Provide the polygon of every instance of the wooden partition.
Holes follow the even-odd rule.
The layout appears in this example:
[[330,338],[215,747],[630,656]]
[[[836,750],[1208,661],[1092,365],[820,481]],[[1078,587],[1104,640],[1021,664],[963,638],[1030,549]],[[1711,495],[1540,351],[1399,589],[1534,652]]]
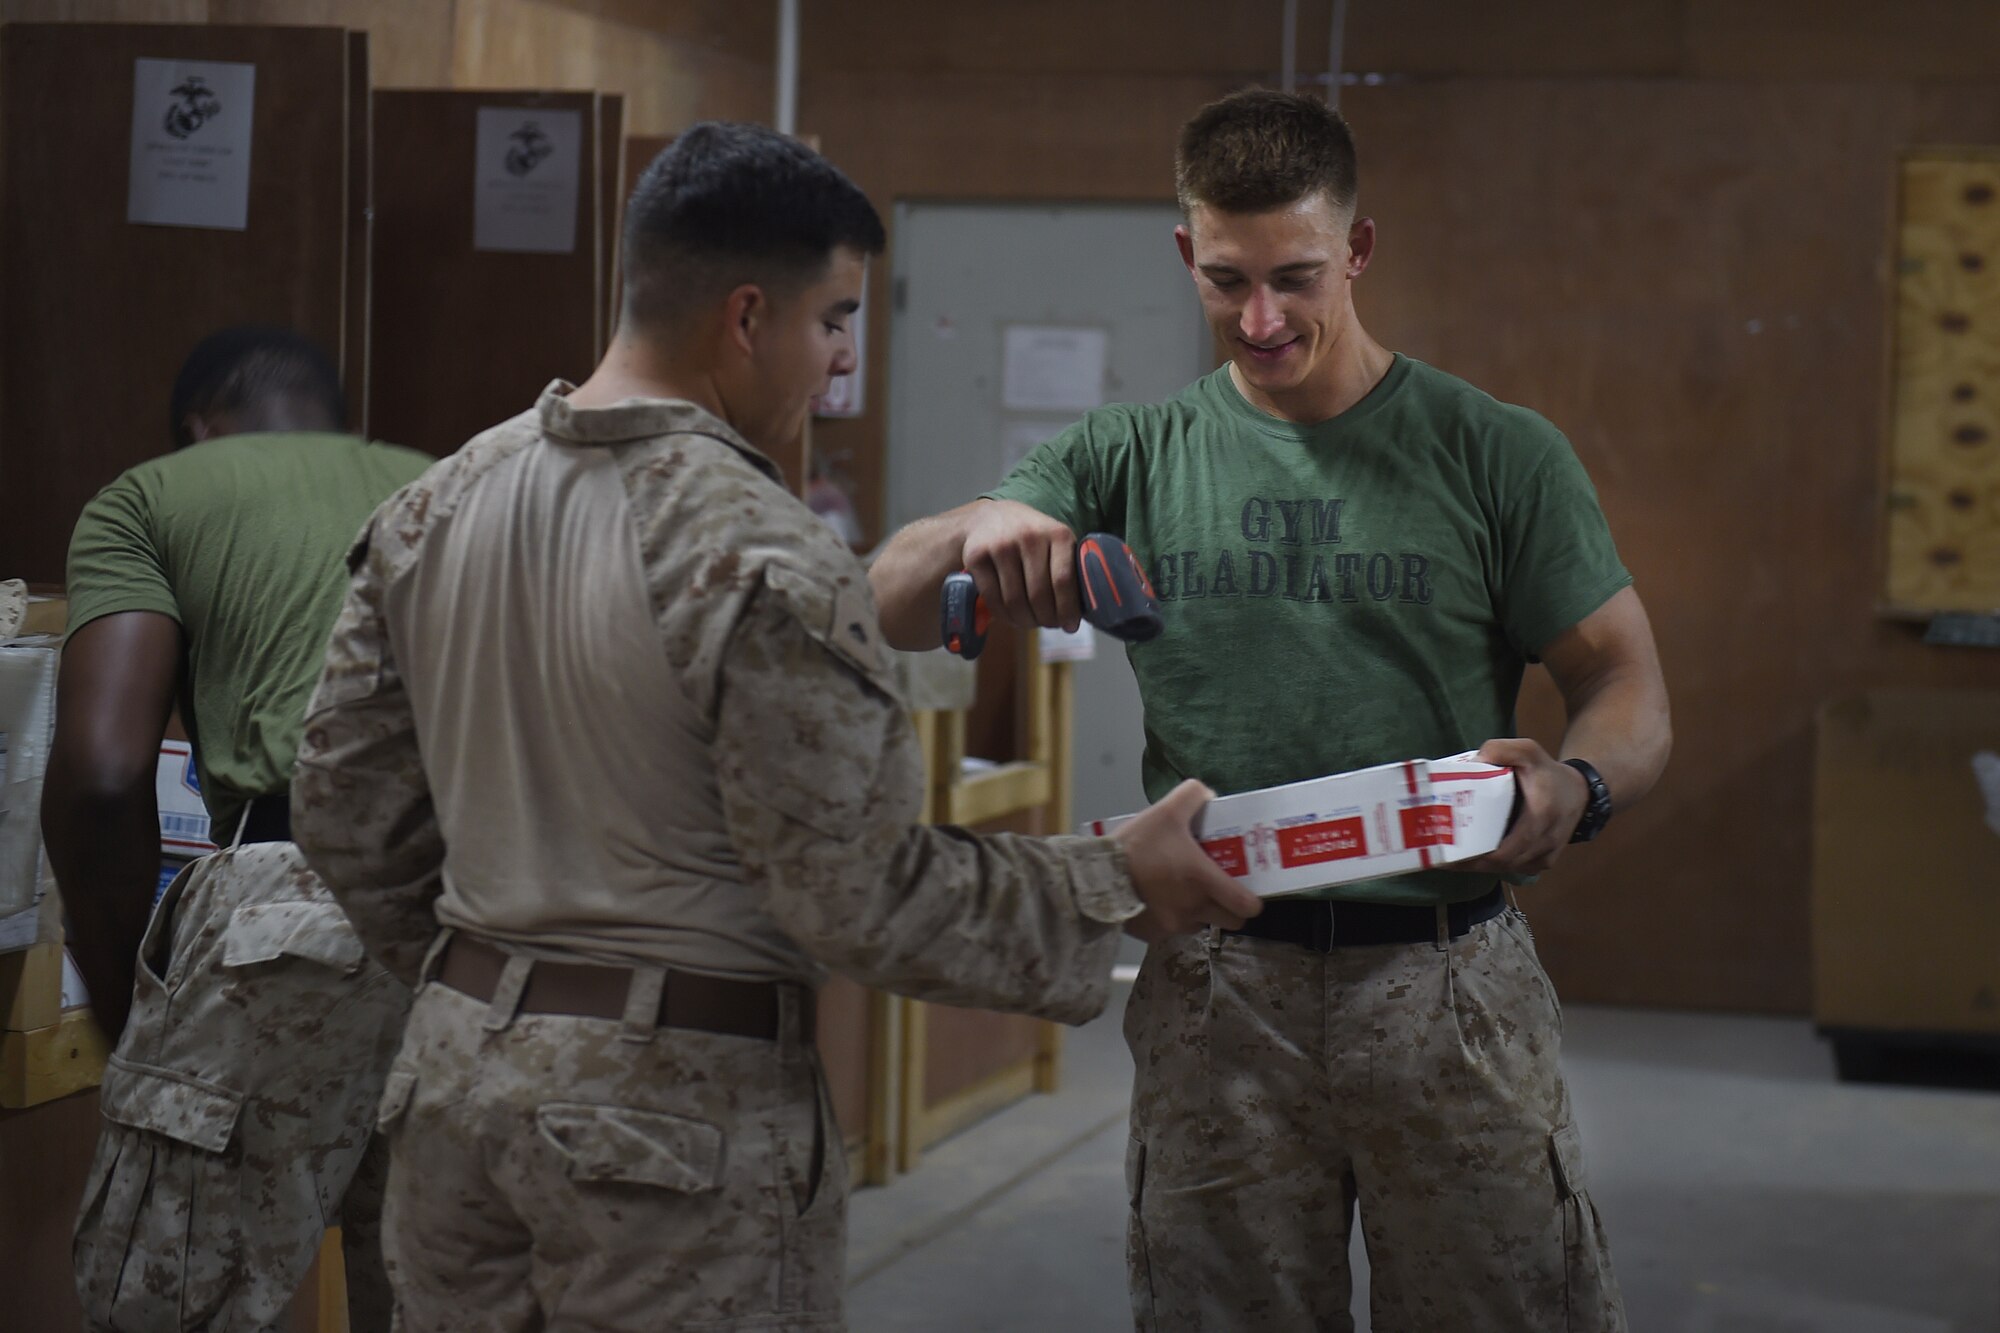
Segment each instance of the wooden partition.
[[[376,240],[371,322],[369,430],[374,436],[442,455],[454,451],[474,435],[533,406],[541,390],[555,377],[579,381],[592,370],[606,345],[616,216],[622,158],[610,146],[622,143],[622,99],[586,92],[382,90],[374,96],[374,193]],[[575,164],[575,227],[567,252],[529,252],[476,248],[475,239],[476,156],[481,112],[497,109],[577,117],[580,141]]]
[[[367,125],[355,90],[366,86],[366,42],[338,28],[17,24],[0,31],[0,260],[0,469],[7,505],[0,531],[0,571],[39,582],[61,582],[70,530],[84,503],[121,471],[169,449],[169,390],[192,344],[220,327],[247,322],[288,325],[311,337],[337,358],[357,400],[363,389],[355,356],[364,290],[366,215],[355,183]],[[137,60],[227,61],[256,67],[253,108],[219,107],[216,124],[235,110],[252,116],[246,226],[240,230],[127,222]]]

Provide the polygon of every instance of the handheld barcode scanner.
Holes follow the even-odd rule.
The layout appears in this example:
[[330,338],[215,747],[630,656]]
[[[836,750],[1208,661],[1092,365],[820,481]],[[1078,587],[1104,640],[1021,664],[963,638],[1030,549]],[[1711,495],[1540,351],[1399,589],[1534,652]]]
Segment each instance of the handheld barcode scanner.
[[[1122,540],[1107,533],[1092,533],[1083,538],[1076,549],[1077,583],[1082,598],[1085,622],[1124,642],[1146,642],[1158,636],[1163,628],[1159,602],[1136,556]],[[985,645],[992,618],[971,575],[962,571],[947,576],[942,589],[942,636],[946,650],[969,660],[978,658]]]

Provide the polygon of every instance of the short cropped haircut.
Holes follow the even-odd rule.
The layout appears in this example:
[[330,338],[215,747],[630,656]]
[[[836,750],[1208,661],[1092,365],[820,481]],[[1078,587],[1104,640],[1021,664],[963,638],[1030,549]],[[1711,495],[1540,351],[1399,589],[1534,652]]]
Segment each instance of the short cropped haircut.
[[1287,206],[1323,191],[1340,210],[1353,209],[1357,196],[1357,159],[1352,135],[1342,115],[1318,99],[1266,89],[1242,90],[1202,108],[1183,127],[1177,147],[1175,171],[1177,199],[1185,215],[1198,203],[1229,213],[1257,213]]
[[323,411],[332,428],[346,429],[346,407],[337,367],[318,345],[292,329],[248,325],[226,328],[203,339],[187,357],[173,385],[170,403],[170,433],[176,449],[194,443],[185,424],[189,415],[239,410],[279,397],[295,397]]
[[626,315],[645,325],[669,324],[740,285],[756,284],[783,298],[822,275],[837,248],[849,248],[865,256],[882,253],[887,238],[879,215],[861,190],[827,160],[797,140],[757,125],[704,121],[679,136],[641,175],[628,205],[624,227],[622,268]]

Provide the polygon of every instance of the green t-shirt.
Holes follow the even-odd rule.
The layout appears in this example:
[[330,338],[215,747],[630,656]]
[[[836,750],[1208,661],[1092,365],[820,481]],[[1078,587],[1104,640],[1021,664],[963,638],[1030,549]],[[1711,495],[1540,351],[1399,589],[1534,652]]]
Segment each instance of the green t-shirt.
[[228,842],[242,807],[250,798],[280,790],[289,782],[302,735],[304,714],[347,583],[344,555],[379,503],[436,461],[412,450],[341,435],[264,433],[230,436],[192,446],[132,468],[104,488],[85,508],[73,531],[67,570],[70,633],[107,614],[144,610],[172,616],[182,627],[187,652],[181,710],[195,747],[200,782],[217,841]]
[[[1448,756],[1515,733],[1514,708],[1526,663],[1547,643],[1629,584],[1589,479],[1563,435],[1534,411],[1501,403],[1460,380],[1399,354],[1384,379],[1355,407],[1317,426],[1294,425],[1257,410],[1240,395],[1225,365],[1165,403],[1101,408],[1029,455],[992,496],[1027,503],[1082,533],[1098,529],[1122,536],[1145,564],[1163,605],[1165,634],[1128,650],[1145,708],[1144,787],[1152,800],[1193,776],[1223,795],[1411,758]],[[1435,871],[1326,889],[1321,896],[1433,905],[1478,896],[1489,884],[1458,872]]]

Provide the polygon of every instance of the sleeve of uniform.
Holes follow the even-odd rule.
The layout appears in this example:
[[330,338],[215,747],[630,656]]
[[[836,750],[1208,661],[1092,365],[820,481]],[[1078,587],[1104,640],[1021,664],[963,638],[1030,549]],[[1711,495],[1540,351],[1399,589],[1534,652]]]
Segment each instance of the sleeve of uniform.
[[1519,409],[1523,433],[1543,446],[1533,465],[1517,478],[1510,479],[1501,529],[1503,624],[1517,650],[1532,658],[1551,640],[1592,613],[1633,580],[1620,559],[1595,488],[1569,441],[1552,425],[1524,409]]
[[772,564],[736,622],[717,672],[716,769],[730,832],[752,883],[762,888],[776,920],[817,959],[860,980],[918,998],[1080,1022],[1102,1011],[1122,923],[1140,912],[1122,849],[1110,839],[985,836],[919,824],[924,769],[912,722],[896,693],[865,580]]
[[322,676],[309,706],[302,745],[292,787],[292,833],[304,856],[344,909],[369,953],[406,984],[416,985],[423,956],[438,929],[432,906],[440,891],[444,848],[417,742],[413,714],[393,656],[382,607],[387,578],[385,563],[365,532],[349,559],[355,575],[330,639]]
[[105,487],[84,509],[73,530],[66,569],[70,634],[102,616],[133,611],[158,612],[180,621],[180,610],[155,534],[153,499],[139,477],[129,471]]
[[1106,507],[1099,480],[1101,455],[1107,439],[1118,435],[1123,420],[1114,409],[1100,409],[1033,449],[994,490],[985,493],[981,498],[1022,502],[1082,534],[1106,527]]

